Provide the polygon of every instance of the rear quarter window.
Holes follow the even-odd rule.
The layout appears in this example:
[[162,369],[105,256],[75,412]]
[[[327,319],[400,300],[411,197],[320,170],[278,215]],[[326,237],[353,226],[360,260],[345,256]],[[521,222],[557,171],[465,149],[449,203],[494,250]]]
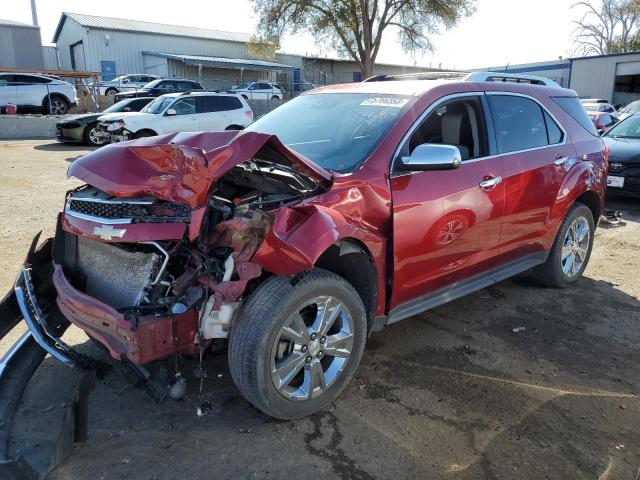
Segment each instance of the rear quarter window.
[[577,97],[552,97],[552,100],[558,105],[578,123],[589,133],[594,136],[598,136],[596,129],[586,110]]

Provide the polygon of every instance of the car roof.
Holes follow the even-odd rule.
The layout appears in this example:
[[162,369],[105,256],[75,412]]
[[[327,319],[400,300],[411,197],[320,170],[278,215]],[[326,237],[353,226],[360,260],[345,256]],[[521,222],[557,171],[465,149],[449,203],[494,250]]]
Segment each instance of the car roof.
[[500,91],[532,95],[536,93],[549,96],[577,96],[576,92],[564,88],[521,83],[496,81],[480,82],[440,79],[429,80],[410,80],[384,81],[337,84],[318,88],[304,92],[303,95],[322,93],[353,93],[376,94],[393,94],[419,97],[435,90],[441,91],[451,90],[451,93],[464,92]]
[[229,96],[238,98],[240,96],[232,93],[228,93],[208,91],[196,90],[197,91],[183,92],[175,92],[162,95],[160,97],[178,97],[185,96],[183,97],[204,96]]

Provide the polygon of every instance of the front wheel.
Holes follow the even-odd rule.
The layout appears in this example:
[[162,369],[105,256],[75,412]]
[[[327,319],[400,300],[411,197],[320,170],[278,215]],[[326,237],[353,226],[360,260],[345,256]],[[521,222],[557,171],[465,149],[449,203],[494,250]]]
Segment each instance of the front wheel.
[[96,147],[102,146],[105,142],[104,137],[100,136],[100,129],[97,123],[91,123],[85,127],[84,133],[83,135],[85,144]]
[[302,277],[291,278],[282,276],[272,277],[259,286],[242,308],[231,330],[229,346],[229,364],[233,380],[244,397],[264,413],[279,419],[292,419],[309,415],[323,408],[336,398],[351,380],[358,366],[365,346],[366,328],[366,316],[362,301],[353,287],[340,276],[321,269],[313,269]]
[[577,203],[570,208],[559,230],[546,262],[534,270],[537,277],[546,285],[559,288],[564,288],[572,285],[581,277],[589,261],[594,241],[595,225],[592,212],[586,205]]
[[119,91],[119,90],[115,88],[111,87],[107,89],[105,93],[106,96],[113,96],[120,92]]

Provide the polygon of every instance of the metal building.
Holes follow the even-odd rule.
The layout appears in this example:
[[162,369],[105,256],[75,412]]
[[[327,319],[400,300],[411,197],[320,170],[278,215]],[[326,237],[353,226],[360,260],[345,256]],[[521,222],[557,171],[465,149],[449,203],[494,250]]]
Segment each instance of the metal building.
[[[247,34],[90,15],[63,12],[52,41],[57,44],[60,69],[102,72],[102,80],[109,80],[120,74],[146,73],[169,77],[186,77],[199,80],[207,89],[226,89],[243,81],[265,80],[278,82],[292,93],[319,85],[360,81],[360,70],[354,61],[285,54],[277,54],[272,62],[252,57],[249,46],[251,35]],[[420,67],[378,64],[374,68],[374,73],[408,73],[426,70]]]
[[55,32],[53,40],[57,46],[61,69],[95,71],[101,72],[103,80],[109,80],[120,74],[135,73],[147,73],[170,77],[187,77],[200,80],[206,88],[226,88],[245,80],[275,80],[278,73],[296,70],[300,65],[283,64],[277,61],[267,62],[251,58],[247,44],[250,40],[250,34],[220,31],[123,19],[71,13],[63,13]]
[[0,20],[0,67],[19,68],[43,68],[44,64],[41,36],[39,27],[9,20]]
[[623,53],[577,58],[571,59],[571,79],[570,88],[576,90],[580,96],[586,97],[607,99],[613,103],[625,105],[640,98],[640,52]]

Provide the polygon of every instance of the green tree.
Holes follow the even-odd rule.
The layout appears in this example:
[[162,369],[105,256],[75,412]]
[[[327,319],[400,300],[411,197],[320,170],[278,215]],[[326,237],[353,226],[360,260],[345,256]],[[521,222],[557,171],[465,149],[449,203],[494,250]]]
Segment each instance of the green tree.
[[332,47],[342,56],[354,59],[360,67],[363,78],[370,77],[386,31],[395,31],[404,50],[414,52],[420,50],[433,51],[430,36],[439,32],[442,27],[449,28],[455,25],[462,17],[470,15],[475,9],[475,0],[253,0],[254,7],[259,16],[259,33],[267,38],[279,38],[287,31],[294,33],[301,31],[309,32],[320,42],[324,42]]
[[640,27],[640,0],[586,0],[574,4],[572,8],[577,9],[582,9],[584,13],[581,19],[575,22],[577,26],[575,32],[576,53],[584,55],[595,54],[606,54],[633,51],[638,48],[638,38]]

